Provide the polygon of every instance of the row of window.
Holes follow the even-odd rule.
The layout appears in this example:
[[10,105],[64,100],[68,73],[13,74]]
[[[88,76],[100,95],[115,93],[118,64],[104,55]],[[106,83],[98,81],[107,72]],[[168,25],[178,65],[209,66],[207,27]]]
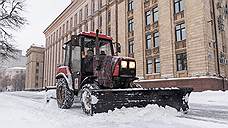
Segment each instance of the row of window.
[[[147,74],[160,73],[161,69],[160,71],[161,66],[160,62],[160,58],[148,58],[146,61],[147,69],[146,67],[146,72]],[[177,71],[180,71],[187,70],[187,54],[185,53],[181,53],[176,55]]]
[[[174,12],[176,14],[180,12],[184,11],[184,0],[173,0],[174,3]],[[144,0],[144,3],[146,3],[149,2],[149,0]],[[130,5],[133,6],[133,5]],[[128,8],[129,8],[129,5]],[[130,10],[128,9],[128,10]],[[131,3],[132,4],[132,3]]]
[[[73,28],[73,18],[70,18],[70,22],[68,21],[59,28],[59,30],[58,30],[51,35],[47,40],[47,42],[54,42],[59,38],[65,33],[68,31],[72,30]],[[109,26],[107,29],[107,33],[106,34],[110,36],[111,34],[111,29],[110,25],[109,25],[111,21],[111,13],[110,9],[107,13],[107,23]],[[76,27],[82,20],[82,8],[79,12],[79,23],[77,19],[78,19],[78,13],[75,14],[74,19],[74,27]],[[101,23],[103,23],[102,19],[103,19],[101,14],[98,18],[98,28],[101,28],[103,24]],[[91,31],[94,31],[95,29],[95,23],[93,19],[91,22]],[[88,24],[87,22],[84,26],[84,31],[88,31]],[[84,14],[88,14],[88,5],[86,5],[85,7],[86,13]],[[79,32],[83,31],[82,30],[81,26],[80,28],[79,26]]]
[[[65,33],[68,31],[73,29],[73,27],[75,27],[80,23],[82,22],[83,18],[83,9],[80,9],[82,10],[78,10],[80,11],[73,16],[75,17],[71,17],[70,20],[67,20],[66,23],[65,23],[55,32],[47,39],[48,41],[46,42],[53,42],[55,41]],[[88,3],[84,8],[84,18],[85,20],[88,16],[89,12],[88,7]],[[95,11],[95,1],[93,0],[91,2],[91,13],[93,14]],[[107,22],[110,23],[111,19],[111,11],[108,11],[107,16]],[[98,27],[101,28],[102,24],[102,16],[99,16],[98,21]],[[99,0],[98,3],[98,9],[102,8],[103,2],[102,4],[102,0]],[[91,30],[94,31],[94,19],[91,24]],[[88,31],[88,24],[85,24],[84,29],[86,31]],[[107,35],[110,35],[111,32],[109,31],[107,33]],[[79,28],[80,33],[82,30],[82,28]],[[110,2],[113,0],[108,0],[108,2]],[[112,30],[110,28],[107,30]]]

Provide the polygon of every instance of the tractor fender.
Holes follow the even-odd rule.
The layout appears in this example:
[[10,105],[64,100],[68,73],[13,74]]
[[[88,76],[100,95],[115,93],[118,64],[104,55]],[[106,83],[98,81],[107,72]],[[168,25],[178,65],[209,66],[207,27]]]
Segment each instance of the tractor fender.
[[94,81],[96,81],[94,80],[98,78],[97,77],[91,76],[87,77],[81,82],[81,88],[84,84],[88,83],[92,83]]
[[70,74],[67,76],[63,73],[60,73],[56,75],[56,79],[60,78],[64,78],[67,82],[69,89],[73,90],[72,78]]

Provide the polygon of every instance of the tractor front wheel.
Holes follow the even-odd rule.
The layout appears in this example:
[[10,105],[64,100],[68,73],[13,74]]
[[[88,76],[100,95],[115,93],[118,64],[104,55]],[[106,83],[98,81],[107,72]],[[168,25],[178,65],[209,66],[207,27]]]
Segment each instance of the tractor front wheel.
[[56,82],[57,90],[56,88],[56,93],[57,103],[59,107],[60,108],[64,109],[68,109],[71,108],[72,105],[74,100],[74,94],[72,90],[70,90],[65,79],[63,78],[59,78],[61,79],[57,79]]
[[89,115],[92,115],[93,114],[92,109],[92,99],[91,90],[95,89],[99,89],[98,85],[96,82],[91,84],[89,83],[84,85],[81,90],[80,93],[80,100],[82,107],[82,108],[84,112],[85,113]]

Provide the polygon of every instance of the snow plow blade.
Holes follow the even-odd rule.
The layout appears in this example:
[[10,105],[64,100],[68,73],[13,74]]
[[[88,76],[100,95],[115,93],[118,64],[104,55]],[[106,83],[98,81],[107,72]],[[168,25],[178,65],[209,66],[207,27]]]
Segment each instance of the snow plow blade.
[[166,107],[164,106],[169,106],[176,109],[178,111],[182,111],[186,112],[189,108],[188,103],[188,98],[190,94],[193,90],[192,88],[168,88],[164,89],[160,88],[155,88],[145,89],[141,88],[139,89],[116,89],[96,90],[92,90],[91,95],[92,93],[92,102],[91,106],[92,110],[92,114],[98,113],[107,112],[110,110],[114,110],[116,108],[121,109],[119,108],[126,107],[144,107],[148,105],[149,104],[156,104],[159,106]]

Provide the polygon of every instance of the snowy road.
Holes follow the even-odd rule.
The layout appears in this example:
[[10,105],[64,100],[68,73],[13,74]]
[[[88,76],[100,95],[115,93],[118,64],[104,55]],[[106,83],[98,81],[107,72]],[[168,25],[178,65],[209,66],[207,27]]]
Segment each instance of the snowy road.
[[228,128],[228,100],[226,100],[228,97],[228,92],[212,92],[192,93],[190,100],[190,105],[191,109],[188,114],[184,115],[171,108],[159,108],[153,105],[150,105],[145,108],[124,108],[120,110],[116,110],[113,112],[98,114],[91,116],[93,117],[84,115],[80,108],[80,104],[74,104],[73,108],[66,110],[62,110],[57,107],[55,100],[51,100],[51,102],[46,105],[44,98],[44,94],[41,92],[17,92],[15,93],[0,93],[0,127],[3,128],[71,128],[75,127],[86,128],[135,128],[139,127],[142,128]]

